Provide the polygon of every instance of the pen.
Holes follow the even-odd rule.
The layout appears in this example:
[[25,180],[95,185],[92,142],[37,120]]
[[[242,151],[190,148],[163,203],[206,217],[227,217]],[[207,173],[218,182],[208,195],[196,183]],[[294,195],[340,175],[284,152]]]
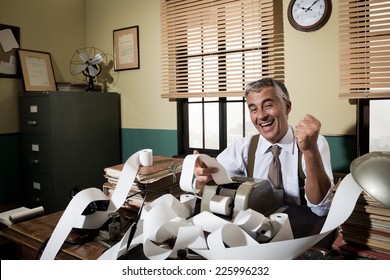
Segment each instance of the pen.
[[127,244],[126,252],[128,250],[132,240],[133,240],[137,227],[138,222],[140,218],[141,214],[146,198],[146,193],[145,196],[143,200],[142,204],[138,212],[137,216],[135,220],[131,226],[131,227]]

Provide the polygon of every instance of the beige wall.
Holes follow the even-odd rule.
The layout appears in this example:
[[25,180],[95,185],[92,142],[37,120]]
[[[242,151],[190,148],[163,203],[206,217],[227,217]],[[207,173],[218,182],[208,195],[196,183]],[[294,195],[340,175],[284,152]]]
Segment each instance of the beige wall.
[[[138,25],[140,32],[140,69],[134,70],[120,71],[116,85],[111,90],[121,92],[122,104],[122,128],[168,129],[176,129],[176,104],[160,97],[161,92],[160,53],[160,35],[159,0],[33,0],[0,0],[0,23],[19,26],[21,30],[21,47],[51,52],[57,81],[77,81],[71,75],[69,69],[69,60],[76,49],[86,46],[95,46],[108,53],[112,53],[112,38],[114,29]],[[286,84],[289,89],[293,103],[293,111],[290,117],[291,123],[295,124],[307,113],[313,114],[322,121],[322,132],[328,134],[354,134],[355,118],[355,106],[349,104],[348,100],[338,99],[338,41],[337,18],[338,12],[337,1],[333,1],[333,12],[327,25],[319,31],[308,33],[298,32],[289,25],[286,14],[289,0],[283,0],[284,10],[286,65]],[[20,80],[10,79],[0,79],[0,133],[18,132],[17,94],[22,88]]]
[[[75,49],[85,45],[84,0],[36,0],[32,1],[26,0],[0,0],[0,23],[20,27],[20,48],[49,52],[51,53],[55,75],[57,81],[63,81],[67,80],[71,77],[69,69],[69,60]],[[6,79],[0,78],[0,133],[13,133],[19,131],[18,104],[18,93],[23,90],[22,81],[19,79]]]
[[307,33],[298,31],[292,28],[287,18],[287,9],[289,0],[283,0],[284,10],[284,17],[286,68],[286,86],[288,87],[293,103],[293,108],[290,118],[291,124],[295,124],[307,113],[312,114],[322,121],[322,133],[327,134],[355,134],[355,106],[349,104],[349,100],[343,100],[338,98],[338,76],[339,72],[338,61],[339,57],[338,40],[338,1],[332,1],[333,7],[331,16],[327,24],[321,29],[317,31]]
[[103,0],[86,0],[86,23],[87,45],[100,47],[104,51],[113,53],[113,30],[137,25],[139,26],[140,60],[140,69],[132,70],[120,71],[115,90],[121,93],[122,111],[122,127],[127,128],[166,129],[176,129],[176,108],[175,103],[160,98],[161,92],[160,87],[161,83],[160,66],[160,23],[159,6],[160,0],[115,0],[111,1]]

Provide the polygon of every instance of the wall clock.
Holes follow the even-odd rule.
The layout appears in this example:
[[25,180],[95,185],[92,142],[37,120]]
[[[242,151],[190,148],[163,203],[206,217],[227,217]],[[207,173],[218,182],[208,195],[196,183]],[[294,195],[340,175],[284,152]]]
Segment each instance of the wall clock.
[[300,31],[308,32],[317,30],[323,27],[327,22],[331,14],[332,8],[332,4],[331,0],[291,0],[288,7],[288,19],[291,25],[296,29]]

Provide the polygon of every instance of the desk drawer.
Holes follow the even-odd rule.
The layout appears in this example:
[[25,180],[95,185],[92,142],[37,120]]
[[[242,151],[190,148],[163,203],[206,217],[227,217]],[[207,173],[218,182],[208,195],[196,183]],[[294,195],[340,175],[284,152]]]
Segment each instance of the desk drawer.
[[20,120],[21,132],[49,133],[50,129],[50,118],[49,120],[50,112],[50,99],[46,96],[25,96],[22,98],[20,98]]
[[53,183],[53,179],[52,174],[48,173],[40,172],[28,172],[23,175],[23,186],[27,195],[26,200],[27,205],[31,207],[43,206],[45,210],[45,213],[50,213],[54,211],[54,204]]
[[49,136],[44,136],[36,135],[28,133],[23,133],[21,136],[22,160],[23,169],[24,168],[31,171],[51,171],[51,144]]

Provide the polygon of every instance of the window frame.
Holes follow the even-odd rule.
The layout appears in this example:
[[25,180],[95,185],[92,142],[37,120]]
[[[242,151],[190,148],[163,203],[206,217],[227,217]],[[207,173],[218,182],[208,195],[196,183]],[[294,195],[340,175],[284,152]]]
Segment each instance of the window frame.
[[[246,100],[242,96],[242,100],[229,100],[226,98],[222,97],[215,101],[205,101],[202,97],[202,101],[196,102],[191,102],[187,99],[177,99],[176,103],[177,110],[178,154],[183,155],[192,154],[195,149],[200,153],[205,154],[212,156],[216,156],[224,150],[228,145],[227,121],[228,111],[227,105],[230,103],[241,103],[243,107],[242,108],[243,119],[242,124],[242,134],[243,138],[247,133],[245,124],[245,120],[250,117],[246,113],[245,108],[246,104]],[[209,149],[204,147],[205,136],[203,133],[203,147],[190,147],[189,142],[189,114],[188,105],[196,103],[210,103],[208,102],[219,103],[219,149]],[[203,115],[202,124],[205,120]]]
[[[228,139],[228,103],[237,101],[229,97],[240,97],[242,104],[242,134],[245,135],[247,126],[245,119],[250,116],[246,114],[244,92],[246,84],[255,80],[265,77],[269,77],[284,81],[284,42],[283,5],[282,1],[264,0],[201,0],[197,1],[177,0],[161,0],[161,17],[162,90],[161,97],[176,101],[177,111],[177,121],[178,155],[185,155],[193,153],[194,147],[190,147],[189,114],[190,98],[202,98],[203,103],[207,97],[218,97],[219,111],[219,149],[205,149],[205,135],[203,135],[202,147],[196,148],[199,152],[215,156],[227,147]],[[202,116],[202,129],[204,129],[204,110]],[[211,65],[205,62],[211,61]]]

